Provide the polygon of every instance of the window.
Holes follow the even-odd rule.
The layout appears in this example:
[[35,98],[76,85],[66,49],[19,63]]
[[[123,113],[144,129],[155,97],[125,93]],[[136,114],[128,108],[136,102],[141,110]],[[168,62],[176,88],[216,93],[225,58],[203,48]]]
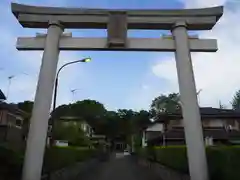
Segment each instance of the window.
[[22,121],[18,119],[16,119],[16,126],[22,126]]
[[19,117],[14,115],[10,113],[8,113],[6,118],[7,120],[7,125],[11,126],[15,126],[22,127],[23,121],[23,120],[19,118]]
[[205,140],[205,145],[210,146],[214,145],[213,144],[213,138],[211,137],[206,137]]

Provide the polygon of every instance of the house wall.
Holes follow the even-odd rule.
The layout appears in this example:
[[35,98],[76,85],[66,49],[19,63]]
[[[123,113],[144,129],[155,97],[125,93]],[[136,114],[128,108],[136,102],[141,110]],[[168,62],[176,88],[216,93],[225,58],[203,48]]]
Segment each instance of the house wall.
[[[212,127],[214,128],[219,127],[225,127],[227,125],[231,125],[232,128],[238,130],[240,125],[238,120],[234,119],[206,119],[202,120],[202,123],[203,127],[209,128]],[[167,129],[170,129],[176,127],[183,127],[183,120],[171,120],[168,122]]]
[[174,127],[183,127],[184,125],[183,124],[183,120],[182,119],[180,120],[170,120],[167,125],[167,129],[170,129]]
[[3,143],[7,142],[8,144],[8,146],[12,147],[12,148],[21,150],[25,146],[25,142],[23,136],[23,132],[21,128],[17,127],[10,127],[6,125],[1,125],[0,128],[0,142],[4,142]]
[[224,127],[225,123],[225,120],[221,119],[215,119],[209,120],[211,119],[207,120],[202,120],[203,127]]
[[240,130],[240,122],[239,124],[240,121],[239,120],[235,120],[235,125],[234,126],[236,130]]
[[163,123],[157,123],[155,124],[154,124],[146,129],[146,131],[163,131],[164,126]]
[[142,147],[146,147],[147,145],[147,139],[149,139],[153,133],[154,134],[155,134],[159,132],[159,133],[164,132],[164,124],[162,123],[156,123],[154,124],[149,127],[144,131],[143,130],[142,139]]
[[[203,128],[223,128],[228,126],[231,125],[231,128],[235,130],[239,130],[240,122],[239,124],[240,120],[232,119],[206,119],[202,121]],[[158,123],[156,124],[155,124],[146,129],[143,133],[142,142],[142,146],[146,146],[148,144],[144,143],[147,142],[148,139],[152,139],[152,137],[156,137],[156,133],[160,133],[164,131],[164,127],[162,123]],[[183,127],[183,120],[170,120],[166,126],[167,126],[167,130],[171,130],[172,128]],[[184,141],[178,142],[180,141],[169,141],[171,142],[167,142],[166,145],[180,145],[185,144]],[[210,138],[212,137],[208,137],[205,140],[206,145],[212,145],[217,143],[212,139]],[[159,145],[163,143],[161,141],[161,143]]]
[[232,121],[226,120],[225,123],[227,125],[231,125],[232,129],[237,130],[239,130],[239,121],[237,120],[230,120]]
[[83,131],[84,133],[85,131],[85,135],[88,136],[92,135],[93,131],[92,127],[87,123],[83,121],[76,122],[72,121],[63,121],[62,123],[66,125],[72,124],[77,125],[81,126],[80,127]]
[[142,138],[142,147],[146,147],[147,145],[146,141],[147,141],[146,131],[143,131]]
[[93,132],[92,128],[88,123],[84,122],[81,124],[82,131],[83,130],[86,134],[87,136],[91,136],[92,134],[92,130]]
[[19,115],[13,114],[5,110],[1,110],[0,113],[0,125],[4,125],[17,126],[21,127],[23,123],[23,119],[24,121],[23,117],[22,117]]
[[239,130],[239,124],[238,120],[234,119],[214,119],[210,120],[205,120],[201,121],[203,122],[203,127],[222,127],[231,126],[232,129]]
[[7,111],[5,110],[0,110],[0,124],[2,125],[6,125],[7,123]]

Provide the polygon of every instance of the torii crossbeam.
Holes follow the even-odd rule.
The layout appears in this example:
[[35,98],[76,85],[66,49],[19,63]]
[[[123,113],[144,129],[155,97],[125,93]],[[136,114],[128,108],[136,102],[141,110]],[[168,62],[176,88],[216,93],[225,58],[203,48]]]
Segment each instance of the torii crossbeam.
[[[223,13],[223,7],[219,7],[200,9],[160,10],[124,10],[102,9],[64,8],[50,7],[41,7],[29,6],[12,3],[12,11],[15,16],[23,27],[32,28],[47,28],[48,30],[46,37],[31,37],[19,38],[17,42],[17,49],[22,50],[44,50],[38,83],[28,139],[23,171],[23,180],[40,180],[42,167],[43,157],[48,125],[48,120],[57,66],[59,50],[87,50],[110,51],[164,51],[175,52],[177,70],[184,122],[184,126],[190,175],[192,180],[208,180],[207,163],[202,130],[201,119],[197,100],[196,89],[191,60],[190,52],[213,52],[217,51],[217,40],[192,38],[188,36],[188,30],[211,30]],[[171,30],[172,34],[172,38],[157,38],[153,39],[145,38],[127,38],[127,29]],[[107,38],[90,38],[63,36],[63,30],[68,29],[107,29]]]

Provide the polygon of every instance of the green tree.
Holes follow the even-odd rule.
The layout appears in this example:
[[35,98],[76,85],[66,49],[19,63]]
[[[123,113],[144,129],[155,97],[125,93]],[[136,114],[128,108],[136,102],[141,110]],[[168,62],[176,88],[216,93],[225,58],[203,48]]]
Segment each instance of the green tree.
[[134,116],[135,118],[136,112],[134,112],[134,111],[130,109],[131,110],[124,109],[120,109],[117,111],[119,122],[120,123],[118,123],[120,127],[121,131],[121,133],[127,135],[125,136],[129,136],[132,132],[133,126],[134,126],[133,121]]
[[107,111],[102,103],[98,102],[99,101],[92,100],[86,99],[88,100],[78,101],[77,102],[70,104],[66,105],[62,105],[56,108],[54,112],[51,114],[55,114],[53,115],[58,118],[64,116],[76,116],[84,118],[82,119],[96,118],[105,114]]
[[30,115],[31,115],[33,107],[34,102],[30,101],[26,101],[22,102],[19,102],[17,105],[20,110],[21,108],[21,110],[26,112]]
[[149,123],[149,112],[145,111],[136,112],[130,109],[120,109],[116,111],[107,111],[102,103],[97,101],[87,99],[89,100],[78,101],[72,104],[64,105],[59,106],[53,113],[56,117],[71,116],[76,116],[86,121],[93,127],[94,131],[98,134],[103,134],[110,138],[110,139],[121,136],[124,139],[130,139],[131,135]]
[[232,103],[232,108],[235,110],[239,110],[240,108],[240,90],[238,90],[235,94],[232,100],[231,105]]
[[72,110],[75,115],[80,116],[84,118],[93,117],[97,117],[105,114],[107,110],[105,108],[103,104],[97,101],[93,100],[87,99],[88,100],[78,101],[75,103],[70,105],[70,109]]
[[140,130],[140,131],[144,128],[146,127],[151,123],[150,118],[150,113],[148,111],[142,110],[138,112],[137,112],[133,119],[133,131],[136,132]]
[[112,137],[116,137],[120,130],[119,130],[120,128],[119,123],[120,119],[117,112],[113,111],[108,111],[105,115],[100,118],[102,119],[98,121],[98,127],[96,127],[96,131],[100,133],[100,134],[104,134],[111,138]]
[[59,119],[59,117],[68,116],[72,116],[79,117],[79,119],[83,119],[89,123],[93,128],[93,129],[98,131],[102,131],[101,128],[103,128],[104,120],[105,122],[104,116],[106,115],[107,111],[102,103],[98,102],[99,101],[92,100],[86,99],[88,100],[78,101],[75,103],[70,104],[66,105],[62,105],[56,108],[56,110],[51,114],[57,119]]
[[162,113],[169,113],[178,111],[180,108],[180,97],[179,93],[172,93],[168,95],[160,95],[160,96],[155,98],[152,102],[151,107],[151,113],[152,113],[154,117],[154,115],[159,112]]

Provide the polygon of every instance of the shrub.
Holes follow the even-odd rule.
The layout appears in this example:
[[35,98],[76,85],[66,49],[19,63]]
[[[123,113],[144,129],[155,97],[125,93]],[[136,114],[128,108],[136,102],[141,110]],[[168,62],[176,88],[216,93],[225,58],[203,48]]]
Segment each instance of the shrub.
[[[87,160],[88,159],[95,156],[97,153],[97,151],[93,149],[89,149],[85,147],[55,147],[51,148],[47,148],[45,154],[44,160],[43,173],[44,173],[60,169],[69,166],[73,165],[78,162]],[[9,148],[5,146],[0,146],[0,166],[1,170],[0,177],[4,179],[11,180],[19,179],[21,175],[22,167],[24,156],[23,152],[14,151],[14,150]]]
[[19,179],[19,177],[21,174],[23,158],[23,154],[20,152],[15,151],[5,146],[1,145],[0,148],[0,165],[1,173],[0,175],[1,179],[5,179],[12,180]]
[[77,162],[83,161],[88,159],[92,157],[97,153],[96,150],[92,149],[89,149],[85,147],[82,148],[78,147],[54,147],[50,148],[47,148],[45,153],[44,162],[44,171],[51,171],[63,168],[64,167],[72,165]]
[[155,156],[157,161],[161,162],[161,164],[162,164],[178,171],[185,172],[183,173],[188,173],[188,165],[186,151],[186,147],[177,146],[174,146],[170,147],[164,147],[160,148],[160,147],[155,148]]
[[[218,147],[208,147],[206,148],[208,164],[209,174],[211,180],[240,180],[240,146],[220,146]],[[155,160],[163,165],[173,169],[184,173],[188,173],[188,163],[187,158],[186,147],[182,146],[170,146],[166,147],[155,147],[153,151],[144,151],[144,156],[147,158],[155,156]]]
[[209,170],[210,174],[211,180],[239,180],[240,178],[240,147],[238,146],[227,146],[225,147],[215,147],[207,148],[207,153]]

